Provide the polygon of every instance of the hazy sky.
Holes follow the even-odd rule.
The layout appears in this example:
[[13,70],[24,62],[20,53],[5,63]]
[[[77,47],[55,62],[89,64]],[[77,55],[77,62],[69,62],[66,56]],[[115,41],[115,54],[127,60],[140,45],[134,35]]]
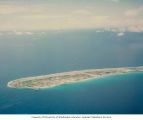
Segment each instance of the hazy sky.
[[28,31],[43,30],[76,29],[98,28],[111,29],[125,30],[138,32],[142,32],[143,30],[143,0],[0,0],[0,31]]

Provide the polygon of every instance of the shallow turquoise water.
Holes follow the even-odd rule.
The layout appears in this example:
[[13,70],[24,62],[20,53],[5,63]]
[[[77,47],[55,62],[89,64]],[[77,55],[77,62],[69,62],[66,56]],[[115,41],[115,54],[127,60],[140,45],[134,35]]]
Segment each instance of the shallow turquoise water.
[[22,90],[12,89],[8,88],[6,94],[5,93],[1,93],[2,99],[1,97],[0,106],[1,104],[0,111],[2,113],[20,113],[24,114],[33,113],[41,113],[58,114],[56,113],[63,114],[61,113],[68,114],[102,114],[100,113],[109,114],[136,114],[143,113],[143,102],[142,104],[143,98],[143,73],[129,73],[131,74],[118,75],[114,76],[110,76],[95,80],[86,81],[78,83],[64,85],[48,89],[42,90]]

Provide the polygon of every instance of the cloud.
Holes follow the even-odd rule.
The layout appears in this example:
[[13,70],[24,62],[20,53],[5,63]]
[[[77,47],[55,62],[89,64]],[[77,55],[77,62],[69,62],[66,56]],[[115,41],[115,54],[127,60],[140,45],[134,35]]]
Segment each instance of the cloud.
[[5,5],[1,4],[0,7],[0,13],[1,15],[10,14],[20,13],[26,11],[26,8],[22,6],[12,5],[6,5],[8,4]]
[[128,27],[127,31],[132,32],[143,32],[143,26],[142,28],[143,24],[142,23],[142,26],[132,26]]
[[35,33],[31,32],[25,32],[25,34],[29,35],[33,35]]
[[[109,10],[110,9],[106,8],[106,5],[102,7],[101,8],[95,5],[94,8],[92,5],[88,6],[81,6],[75,7],[70,5],[68,6],[62,6],[58,5],[53,7],[52,5],[48,4],[31,4],[27,5],[7,4],[0,4],[0,31],[11,31],[15,30],[14,34],[17,35],[26,35],[24,34],[31,35],[35,33],[31,32],[20,32],[23,31],[35,31],[40,30],[42,31],[47,30],[51,30],[72,29],[87,29],[91,28],[102,29],[110,30],[114,32],[123,32],[127,31],[138,32],[143,32],[143,14],[142,16],[143,11],[143,7],[142,7],[131,9],[126,8],[125,10],[121,10],[121,8],[117,9],[120,11],[119,13],[115,10],[109,12]],[[119,0],[109,0],[115,2],[119,2]]]
[[10,32],[10,36],[11,35],[15,34],[13,35],[20,35],[18,36],[23,35],[33,35],[34,33],[35,32],[22,31],[12,31],[14,32]]
[[17,35],[23,35],[25,33],[22,32],[14,31],[14,34]]
[[80,10],[73,11],[74,16],[75,14],[80,15],[91,15],[93,13],[87,9],[78,9]]
[[143,16],[143,7],[139,7],[139,8],[127,10],[125,13],[126,16],[129,17],[135,17],[140,15],[141,13]]
[[2,34],[4,33],[0,33],[0,36],[4,35]]
[[105,31],[102,30],[96,30],[97,33],[101,33]]
[[122,32],[118,33],[117,32],[117,36],[122,37],[120,36],[124,36],[124,33]]
[[112,2],[116,2],[116,3],[120,1],[118,0],[111,0]]
[[48,8],[45,4],[41,4],[39,5],[35,4],[25,5],[17,4],[19,5],[15,4],[0,4],[0,15],[26,15],[24,14],[29,15],[37,15],[35,14],[41,15],[47,13],[49,9]]

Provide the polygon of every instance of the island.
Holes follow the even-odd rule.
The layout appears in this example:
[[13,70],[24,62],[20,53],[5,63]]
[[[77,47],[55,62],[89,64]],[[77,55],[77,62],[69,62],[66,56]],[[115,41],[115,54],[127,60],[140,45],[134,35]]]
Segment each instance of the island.
[[140,67],[129,67],[113,68],[95,69],[84,70],[76,71],[67,72],[59,73],[52,74],[39,76],[31,77],[22,78],[18,79],[8,82],[7,86],[11,88],[21,88],[36,89],[36,90],[40,89],[49,88],[65,84],[75,83],[76,82],[80,82],[86,80],[92,80],[90,79],[96,80],[96,78],[112,75],[121,74],[123,74],[131,72],[143,72],[143,66],[138,66]]

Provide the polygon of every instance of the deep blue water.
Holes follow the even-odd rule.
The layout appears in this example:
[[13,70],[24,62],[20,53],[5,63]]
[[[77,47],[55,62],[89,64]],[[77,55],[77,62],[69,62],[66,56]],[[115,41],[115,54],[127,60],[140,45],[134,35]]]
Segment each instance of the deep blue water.
[[81,31],[50,31],[45,34],[41,34],[38,32],[30,36],[26,35],[16,36],[18,35],[4,35],[0,36],[0,113],[3,114],[9,113],[10,114],[34,114],[38,113],[42,114],[52,114],[56,113],[65,114],[96,114],[105,113],[114,114],[139,114],[143,113],[143,73],[134,73],[130,74],[113,76],[100,79],[75,84],[65,85],[49,89],[36,91],[34,90],[27,90],[23,89],[21,90],[8,88],[6,85],[8,81],[23,77],[39,75],[43,75],[53,73],[66,71],[86,69],[95,68],[103,68],[114,67],[131,66],[133,67],[143,65],[143,33],[125,33],[125,35],[119,37],[116,33],[112,32],[104,32],[98,33],[93,30],[83,30]]

